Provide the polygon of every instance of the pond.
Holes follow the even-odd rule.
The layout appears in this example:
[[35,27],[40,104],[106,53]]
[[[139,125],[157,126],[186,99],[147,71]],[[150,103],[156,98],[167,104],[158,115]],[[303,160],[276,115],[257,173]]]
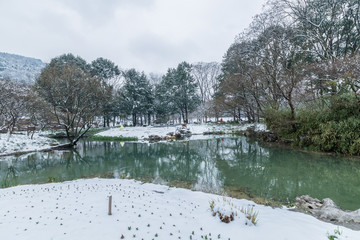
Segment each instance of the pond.
[[280,202],[285,204],[293,202],[296,196],[307,194],[320,199],[328,197],[332,199],[344,209],[353,210],[360,208],[360,161],[339,157],[298,151],[285,148],[260,146],[258,142],[248,140],[244,137],[216,138],[202,140],[152,143],[116,142],[81,142],[76,150],[58,151],[43,153],[35,153],[17,157],[0,158],[0,180],[2,187],[19,184],[40,183],[51,181],[60,181],[99,176],[120,178],[126,175],[126,178],[133,178],[158,183],[186,187],[196,190],[241,197],[243,193],[249,197],[266,199]]

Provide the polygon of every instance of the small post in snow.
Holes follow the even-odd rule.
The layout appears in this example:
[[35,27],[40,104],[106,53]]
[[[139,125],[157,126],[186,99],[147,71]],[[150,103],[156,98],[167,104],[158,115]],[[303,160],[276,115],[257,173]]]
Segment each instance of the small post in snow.
[[111,209],[112,207],[112,196],[109,196],[109,204],[108,211],[108,215],[112,215]]

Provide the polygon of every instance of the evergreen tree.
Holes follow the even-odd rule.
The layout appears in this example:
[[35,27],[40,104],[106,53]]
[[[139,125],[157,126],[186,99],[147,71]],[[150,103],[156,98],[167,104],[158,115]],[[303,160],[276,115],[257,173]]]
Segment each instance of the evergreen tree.
[[192,66],[185,62],[183,62],[178,65],[176,69],[172,68],[168,69],[167,74],[163,76],[163,78],[159,86],[157,94],[160,97],[159,102],[163,105],[160,110],[171,114],[177,112],[181,115],[185,123],[189,122],[188,118],[190,113],[199,105],[200,99],[197,93],[197,84],[194,78],[191,73]]
[[120,71],[117,65],[115,65],[112,61],[100,57],[95,60],[91,62],[91,75],[98,78],[102,84],[102,91],[105,97],[102,108],[102,112],[104,124],[104,127],[108,126],[111,118],[117,115],[115,107],[113,88],[110,81],[120,75]]
[[123,105],[123,110],[128,113],[132,115],[133,124],[135,127],[140,119],[140,124],[143,124],[143,118],[146,122],[146,116],[149,125],[151,121],[151,115],[153,111],[154,96],[153,95],[152,89],[146,76],[143,72],[141,73],[133,69],[131,69],[124,72],[125,84],[121,90],[120,95],[119,104]]

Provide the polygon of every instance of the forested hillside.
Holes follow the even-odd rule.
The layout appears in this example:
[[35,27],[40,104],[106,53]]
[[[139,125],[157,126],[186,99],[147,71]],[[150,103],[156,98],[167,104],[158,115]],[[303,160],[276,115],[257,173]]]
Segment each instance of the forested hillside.
[[8,78],[15,81],[22,83],[30,84],[30,85],[34,84],[36,79],[45,65],[41,60],[22,56],[18,55],[0,52],[0,77],[4,78]]

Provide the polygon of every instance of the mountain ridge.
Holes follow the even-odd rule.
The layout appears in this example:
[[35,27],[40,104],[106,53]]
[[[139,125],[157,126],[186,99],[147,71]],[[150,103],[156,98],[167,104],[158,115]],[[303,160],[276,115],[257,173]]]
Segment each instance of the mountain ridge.
[[22,55],[0,52],[0,77],[5,78],[9,78],[10,80],[27,84],[32,85],[34,84],[37,77],[38,77],[42,70],[46,65],[42,60],[34,58],[22,56]]

